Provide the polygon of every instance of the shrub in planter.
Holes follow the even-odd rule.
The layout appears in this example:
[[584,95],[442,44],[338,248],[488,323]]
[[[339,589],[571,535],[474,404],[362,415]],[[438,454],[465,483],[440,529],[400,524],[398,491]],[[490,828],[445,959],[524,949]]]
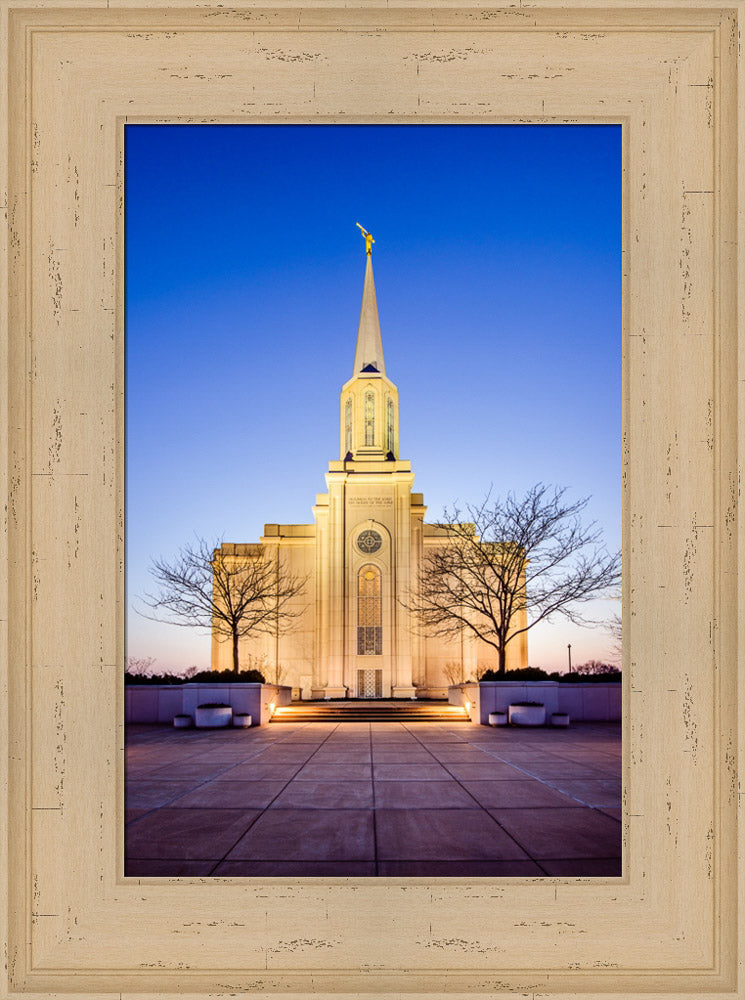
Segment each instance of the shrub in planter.
[[190,728],[193,723],[193,719],[191,715],[183,714],[178,714],[174,716],[173,721],[174,728]]
[[490,726],[502,726],[507,725],[508,719],[508,714],[504,711],[497,711],[495,712],[489,713],[488,721]]
[[560,712],[551,713],[551,725],[554,727],[562,727],[564,728],[569,727],[570,718],[568,713]]
[[195,723],[197,728],[212,728],[225,727],[229,725],[232,717],[232,710],[231,706],[223,703],[204,703],[196,707],[195,716]]
[[187,681],[183,676],[170,674],[152,674],[148,675],[136,674],[125,672],[124,679],[125,685],[181,685]]
[[252,724],[252,715],[245,713],[238,713],[233,715],[232,720],[233,727],[240,728],[250,728]]
[[234,671],[230,669],[217,671],[207,670],[196,673],[188,679],[189,683],[226,684],[247,683],[265,683],[264,675],[258,669],[253,669]]
[[125,685],[180,685],[190,683],[229,684],[244,683],[265,683],[264,675],[257,669],[242,670],[237,672],[228,669],[220,671],[204,670],[189,676],[185,676],[173,674],[156,674],[146,675],[126,673],[124,679]]
[[527,666],[523,668],[507,671],[503,675],[491,669],[485,671],[479,678],[480,681],[495,681],[508,683],[517,681],[521,682],[546,680],[550,679],[548,673],[540,668]]
[[602,674],[582,674],[575,672],[557,675],[555,679],[562,683],[573,684],[571,683],[593,684],[620,683],[622,680],[622,671],[615,671]]
[[478,678],[479,682],[483,681],[486,682],[494,681],[503,679],[502,675],[499,675],[496,670],[491,669],[487,669]]

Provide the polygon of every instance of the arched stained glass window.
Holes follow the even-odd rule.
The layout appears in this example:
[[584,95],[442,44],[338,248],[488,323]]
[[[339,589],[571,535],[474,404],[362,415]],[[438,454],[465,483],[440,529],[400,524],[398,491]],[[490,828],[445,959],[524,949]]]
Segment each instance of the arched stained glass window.
[[382,616],[381,573],[377,567],[368,565],[361,568],[358,575],[358,612],[357,651],[358,655],[382,655]]
[[348,453],[352,451],[352,427],[353,413],[352,406],[353,406],[351,397],[346,399],[345,410],[345,453]]
[[365,432],[364,437],[366,446],[374,446],[375,430],[375,397],[373,391],[369,390],[365,395],[364,400],[364,426]]
[[394,408],[393,401],[390,397],[387,399],[386,416],[386,452],[390,453],[394,453]]

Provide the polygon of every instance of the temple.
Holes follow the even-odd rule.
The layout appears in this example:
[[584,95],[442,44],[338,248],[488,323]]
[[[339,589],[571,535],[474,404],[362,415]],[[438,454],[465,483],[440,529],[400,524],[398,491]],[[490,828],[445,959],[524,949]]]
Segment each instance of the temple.
[[[223,547],[232,557],[250,559],[263,552],[276,558],[288,572],[307,579],[303,593],[293,599],[295,616],[286,628],[246,636],[240,643],[240,665],[258,666],[269,680],[291,685],[298,698],[444,698],[455,676],[474,679],[484,669],[497,666],[496,650],[465,633],[447,640],[422,635],[405,605],[411,585],[416,581],[422,557],[428,546],[448,544],[445,530],[424,522],[426,510],[422,494],[412,492],[414,480],[410,462],[399,458],[398,389],[386,375],[372,263],[372,236],[360,227],[365,240],[365,275],[353,373],[341,390],[339,460],[330,462],[325,478],[328,492],[316,495],[312,524],[266,524],[259,543],[223,543]],[[212,669],[232,667],[231,643],[212,634]],[[507,646],[507,670],[527,665],[527,632]]]

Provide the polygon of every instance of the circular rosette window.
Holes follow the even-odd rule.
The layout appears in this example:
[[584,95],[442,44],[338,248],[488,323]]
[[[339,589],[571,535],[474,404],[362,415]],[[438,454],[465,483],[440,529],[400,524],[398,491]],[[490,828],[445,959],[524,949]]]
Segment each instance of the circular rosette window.
[[360,551],[366,554],[376,553],[382,547],[382,537],[377,531],[369,529],[362,532],[357,539],[357,546]]

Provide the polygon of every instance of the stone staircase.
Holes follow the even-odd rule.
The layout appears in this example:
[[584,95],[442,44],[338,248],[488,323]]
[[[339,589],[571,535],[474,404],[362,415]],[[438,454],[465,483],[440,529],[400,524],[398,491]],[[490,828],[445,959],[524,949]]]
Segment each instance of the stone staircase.
[[357,700],[349,699],[337,701],[296,702],[288,706],[279,706],[271,717],[271,723],[303,723],[322,722],[326,723],[363,722],[394,722],[398,723],[425,722],[468,722],[468,714],[463,707],[451,705],[443,701],[405,700],[389,700],[383,701],[364,699]]

